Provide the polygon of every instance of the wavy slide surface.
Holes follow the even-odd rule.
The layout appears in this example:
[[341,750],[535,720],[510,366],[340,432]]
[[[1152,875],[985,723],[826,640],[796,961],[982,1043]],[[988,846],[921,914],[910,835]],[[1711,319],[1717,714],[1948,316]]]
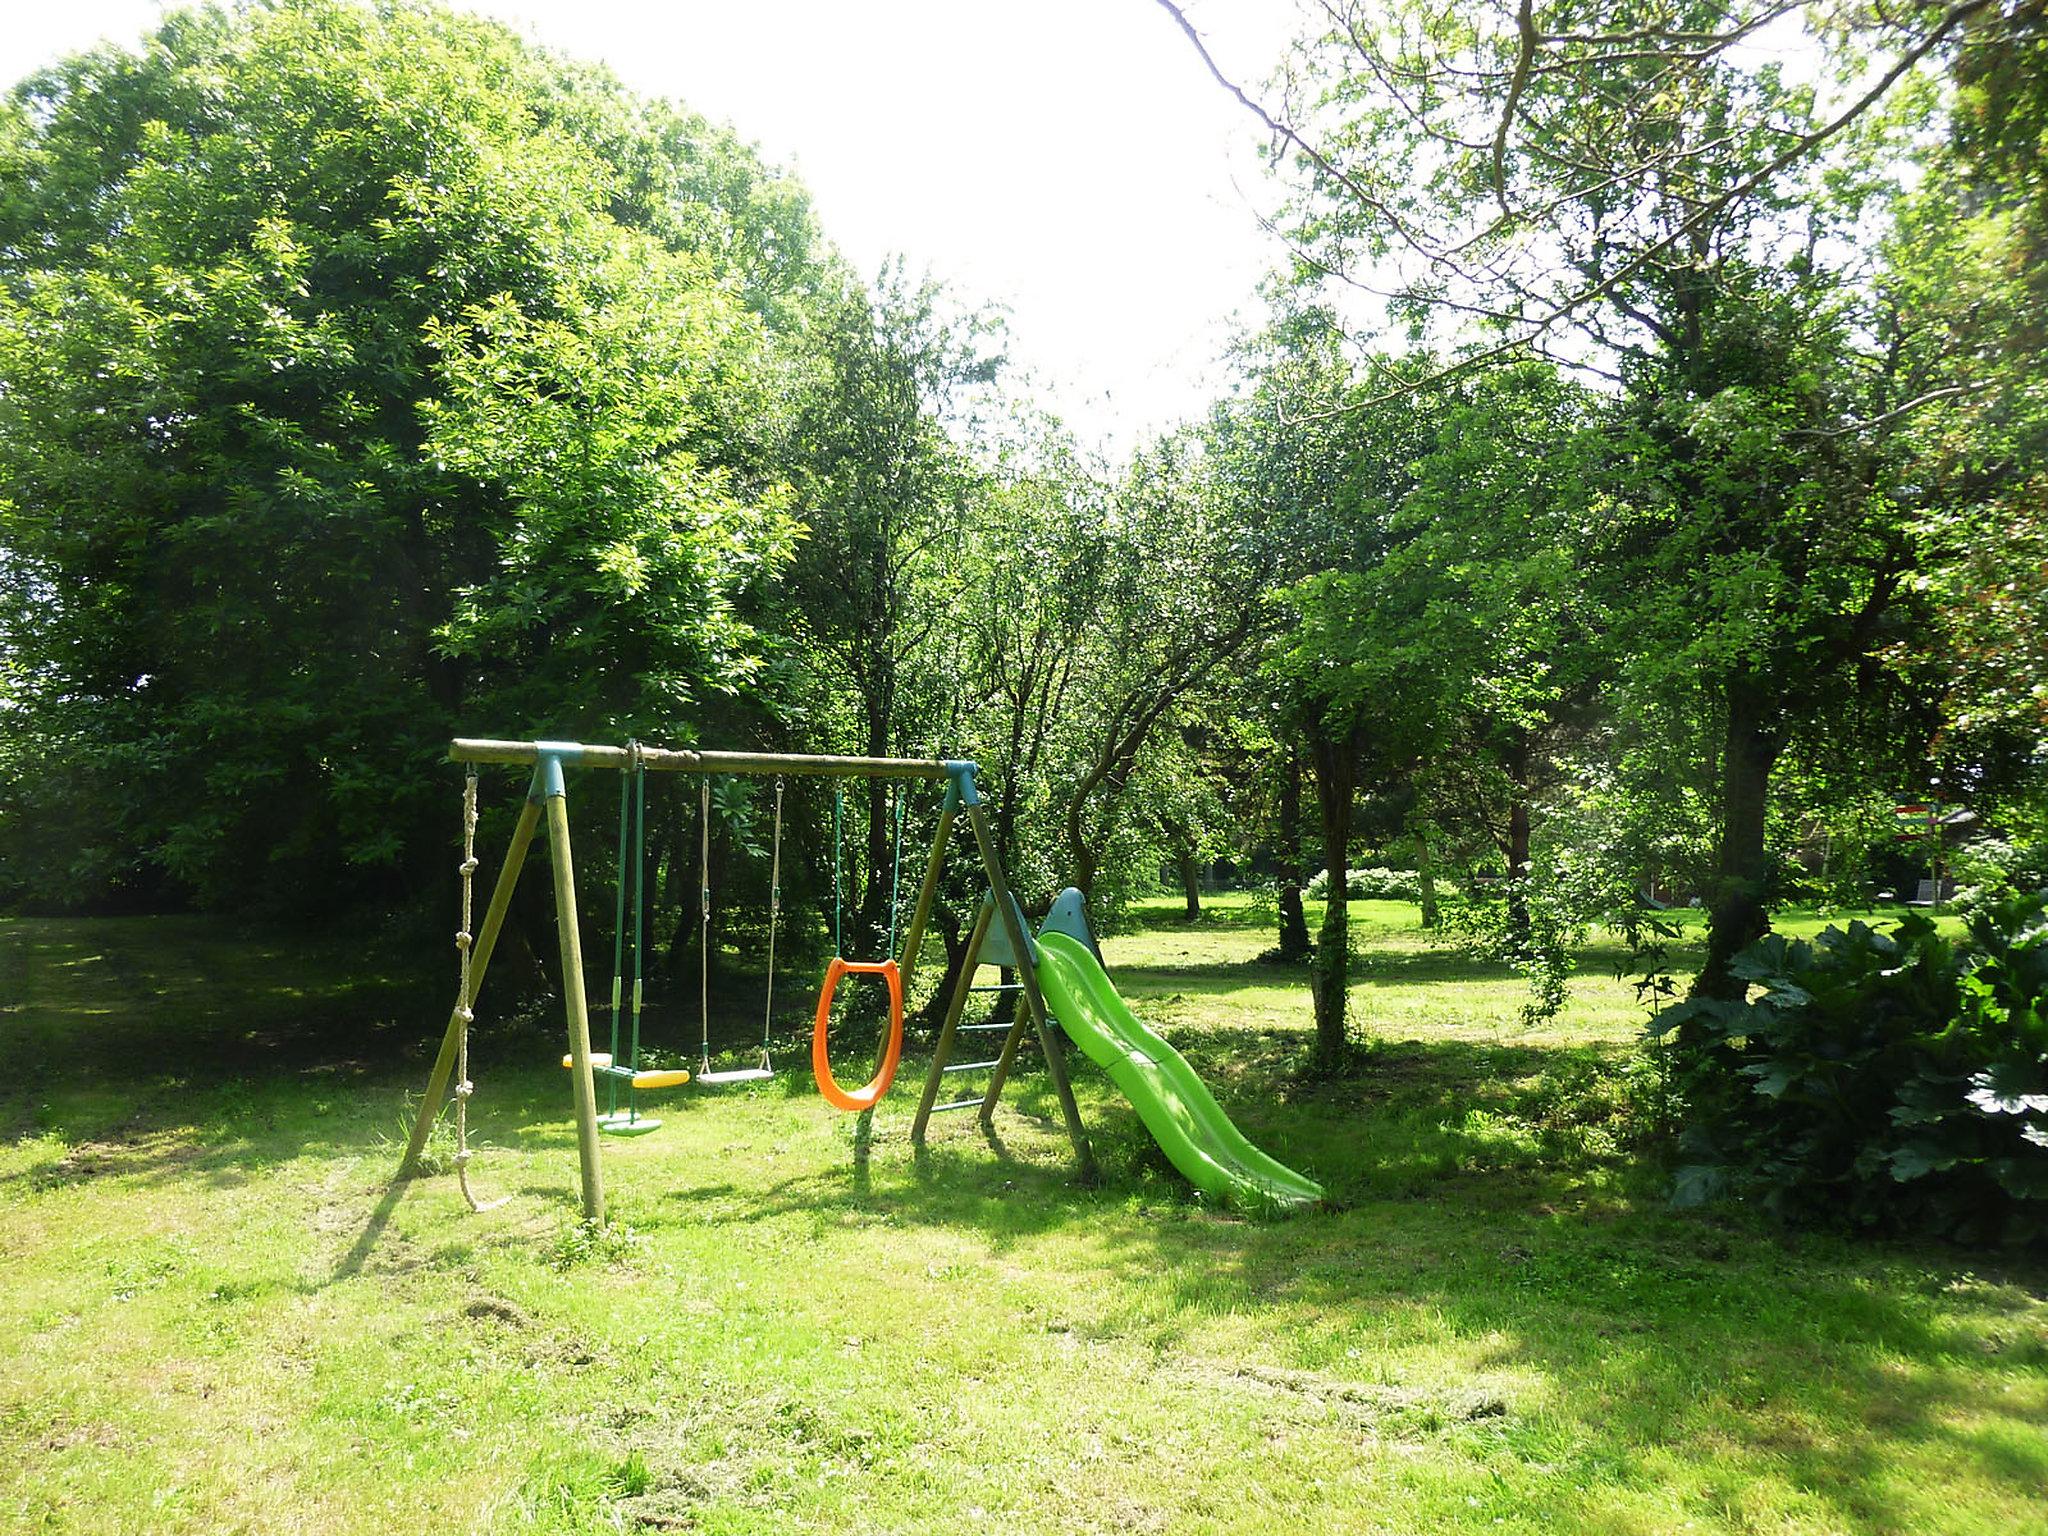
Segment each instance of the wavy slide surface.
[[1245,1209],[1297,1208],[1321,1201],[1323,1188],[1257,1149],[1234,1125],[1184,1058],[1135,1016],[1084,944],[1064,934],[1052,932],[1039,935],[1039,984],[1064,1031],[1118,1084],[1174,1166],[1206,1193]]

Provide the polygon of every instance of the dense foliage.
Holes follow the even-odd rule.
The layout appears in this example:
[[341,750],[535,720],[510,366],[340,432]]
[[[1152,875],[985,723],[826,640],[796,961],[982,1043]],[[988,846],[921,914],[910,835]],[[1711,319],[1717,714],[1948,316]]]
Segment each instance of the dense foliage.
[[[174,13],[140,50],[101,49],[23,81],[0,111],[0,873],[0,897],[55,908],[178,906],[371,914],[446,899],[452,795],[442,753],[454,733],[977,756],[986,766],[999,842],[1033,901],[1078,880],[1110,917],[1176,847],[1187,860],[1231,846],[1218,800],[1184,784],[1192,693],[1226,675],[1266,620],[1245,504],[1211,496],[1196,439],[1162,445],[1125,471],[1102,464],[1004,381],[1000,326],[895,265],[863,284],[816,231],[803,190],[723,130],[477,20],[416,0],[246,0]],[[715,798],[716,941],[756,943],[767,874],[761,797],[724,785]],[[847,898],[858,924],[885,930],[895,804],[879,783],[848,807]],[[831,801],[792,794],[785,870],[797,940],[830,908]],[[695,808],[661,796],[649,817],[658,929],[684,943]],[[953,941],[976,893],[962,884],[938,919]],[[610,874],[602,845],[585,852],[586,893]],[[536,953],[546,950],[539,907],[518,913]],[[909,837],[928,833],[935,805],[908,806]],[[509,784],[491,788],[484,837],[491,840]]]
[[1734,973],[1759,991],[1750,1002],[1697,997],[1662,1013],[1657,1031],[1675,1041],[1678,1086],[1687,1116],[1677,1190],[1685,1202],[1728,1191],[1754,1197],[1782,1214],[1983,1240],[2034,1241],[2048,1234],[2048,902],[2039,896],[2009,900],[1974,914],[1964,943],[1943,939],[1929,919],[1914,914],[1886,933],[1860,922],[1827,930],[1812,942],[1769,935],[1736,957]]
[[0,846],[7,881],[49,899],[172,883],[211,903],[277,899],[403,891],[446,831],[437,761],[457,725],[622,734],[635,720],[686,718],[751,692],[763,664],[750,602],[794,544],[783,471],[769,450],[786,371],[771,321],[822,279],[803,201],[720,130],[628,97],[604,79],[523,46],[507,32],[425,9],[315,3],[175,14],[146,52],[88,54],[25,82],[0,117],[0,636],[8,654],[6,768],[17,789]]

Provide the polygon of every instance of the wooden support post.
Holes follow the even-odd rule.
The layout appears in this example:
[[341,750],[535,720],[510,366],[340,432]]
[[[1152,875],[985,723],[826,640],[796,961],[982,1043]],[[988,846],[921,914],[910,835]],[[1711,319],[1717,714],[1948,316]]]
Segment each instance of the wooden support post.
[[1026,1030],[1030,1023],[1030,1014],[1021,992],[1017,997],[1011,1028],[1006,1033],[977,1117],[984,1126],[991,1125],[995,1107],[999,1102]]
[[928,1074],[910,1132],[912,1144],[921,1145],[951,1057],[958,1028],[970,995],[982,948],[990,923],[990,909],[984,904],[971,931],[957,984],[949,1001]]
[[589,1028],[566,800],[558,774],[552,786],[535,786],[545,801],[562,974],[577,1124],[583,1212],[587,1220],[602,1221],[604,1215],[598,1126],[589,1036]]
[[1045,1004],[1033,966],[1028,962],[1033,947],[1020,919],[979,799],[968,802],[967,812],[988,877],[996,915],[1018,961],[1017,973],[1030,1016],[1037,1032],[1082,1178],[1092,1182],[1099,1174],[1081,1122],[1060,1042],[1049,1026]]
[[468,995],[451,1015],[399,1170],[401,1178],[412,1175],[444,1102],[457,1055],[463,1008],[473,1009],[541,814],[540,804],[528,799],[520,812],[484,918],[474,941],[469,976]]
[[899,963],[899,967],[906,996],[919,961],[927,925],[936,895],[955,815],[949,797],[948,802],[942,809],[933,844]]

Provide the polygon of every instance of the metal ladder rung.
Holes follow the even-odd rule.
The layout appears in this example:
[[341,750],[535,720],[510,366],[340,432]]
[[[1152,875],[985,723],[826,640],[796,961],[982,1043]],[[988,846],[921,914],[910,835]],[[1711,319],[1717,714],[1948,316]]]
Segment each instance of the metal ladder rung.
[[940,1113],[981,1106],[983,1102],[983,1098],[976,1096],[933,1105],[932,1113]]
[[972,985],[969,989],[970,993],[1014,993],[1022,990],[1022,983],[1002,983],[986,985]]
[[1000,1058],[981,1061],[950,1063],[942,1069],[944,1074],[990,1069],[996,1066]]
[[960,1032],[975,1032],[1008,1031],[1014,1027],[1010,1022],[991,1022],[989,1023],[961,1024],[955,1027]]

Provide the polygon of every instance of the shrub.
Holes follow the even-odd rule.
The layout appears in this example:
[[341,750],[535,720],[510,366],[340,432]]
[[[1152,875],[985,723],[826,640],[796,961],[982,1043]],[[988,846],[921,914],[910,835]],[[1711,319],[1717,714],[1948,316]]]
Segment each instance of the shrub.
[[1723,1192],[1752,1197],[1791,1219],[1845,1220],[1866,1227],[1937,1232],[1967,1241],[2037,1242],[2048,1235],[2048,896],[2036,894],[1985,907],[1970,918],[1966,941],[1951,945],[1924,915],[1909,915],[1887,934],[1860,922],[1828,929],[1811,942],[1768,936],[1739,955],[1734,972],[1762,990],[1749,1002],[1695,999],[1663,1012],[1652,1029],[1658,1036],[1674,1032],[1673,1061],[1685,1125],[1675,1198],[1693,1204]]
[[[1349,898],[1355,900],[1397,900],[1414,902],[1420,900],[1419,878],[1416,872],[1377,867],[1347,869],[1346,887]],[[1318,870],[1304,889],[1304,894],[1311,899],[1324,899],[1328,889],[1328,870]]]
[[1944,875],[1955,882],[1957,904],[1967,910],[2000,902],[2040,882],[2039,850],[1995,836],[1984,835],[1969,839],[1949,851],[1944,864]]
[[1523,877],[1445,901],[1443,909],[1443,929],[1470,953],[1511,967],[1529,982],[1530,993],[1519,1015],[1523,1026],[1530,1029],[1555,1017],[1568,1001],[1578,948],[1586,936],[1587,920],[1573,912],[1560,888]]

